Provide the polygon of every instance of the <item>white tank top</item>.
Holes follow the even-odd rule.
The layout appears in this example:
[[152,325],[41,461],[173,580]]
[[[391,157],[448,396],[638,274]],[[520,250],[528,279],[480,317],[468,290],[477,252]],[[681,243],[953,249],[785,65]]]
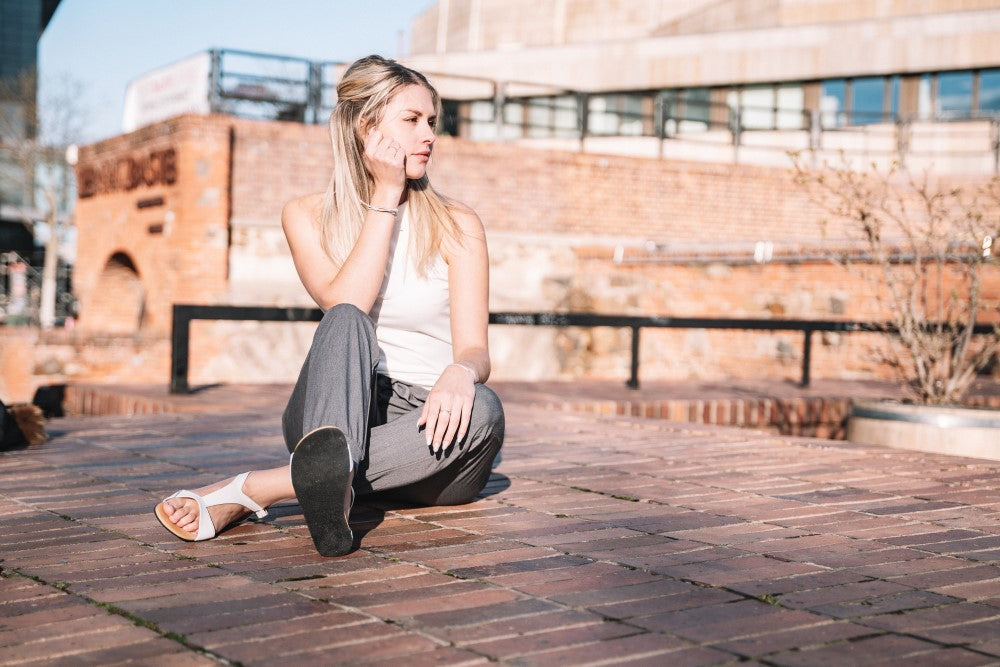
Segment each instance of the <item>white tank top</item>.
[[410,256],[410,233],[407,208],[404,203],[400,211],[390,248],[390,256],[379,294],[369,314],[375,323],[376,335],[380,350],[377,372],[397,380],[429,389],[433,386],[446,366],[453,361],[450,321],[450,303],[447,264],[440,255],[433,260],[425,276],[421,276]]

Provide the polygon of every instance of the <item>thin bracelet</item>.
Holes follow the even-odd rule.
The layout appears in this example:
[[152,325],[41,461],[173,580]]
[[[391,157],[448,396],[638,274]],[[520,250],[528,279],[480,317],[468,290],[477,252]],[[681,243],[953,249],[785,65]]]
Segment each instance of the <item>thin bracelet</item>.
[[460,367],[464,369],[470,373],[472,377],[473,383],[478,383],[478,373],[474,369],[467,365],[460,362],[454,362],[448,365],[451,366],[456,366]]
[[392,214],[394,216],[398,215],[398,208],[383,208],[374,206],[366,202],[361,202],[368,210],[373,211]]

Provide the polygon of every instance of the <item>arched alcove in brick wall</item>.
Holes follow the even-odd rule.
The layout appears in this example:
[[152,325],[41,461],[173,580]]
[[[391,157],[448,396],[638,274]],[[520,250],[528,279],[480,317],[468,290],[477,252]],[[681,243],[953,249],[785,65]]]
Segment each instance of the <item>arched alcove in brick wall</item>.
[[81,313],[81,324],[91,331],[115,334],[135,334],[139,332],[145,320],[145,290],[135,264],[128,254],[119,251],[114,253],[106,262],[85,311]]

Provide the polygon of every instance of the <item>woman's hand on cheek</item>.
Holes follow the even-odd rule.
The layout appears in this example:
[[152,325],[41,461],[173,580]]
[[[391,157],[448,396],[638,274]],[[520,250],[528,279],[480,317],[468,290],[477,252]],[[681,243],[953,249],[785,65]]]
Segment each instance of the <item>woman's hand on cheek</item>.
[[445,369],[432,389],[424,405],[417,427],[423,426],[428,446],[435,452],[447,449],[453,444],[461,442],[468,430],[475,394],[475,387],[469,373],[455,366],[450,366]]
[[[405,184],[405,151],[401,145],[377,129],[370,129],[366,137],[364,147],[366,165],[375,182],[375,194],[388,191],[388,194],[400,194]],[[396,206],[396,201],[378,203],[383,205]]]

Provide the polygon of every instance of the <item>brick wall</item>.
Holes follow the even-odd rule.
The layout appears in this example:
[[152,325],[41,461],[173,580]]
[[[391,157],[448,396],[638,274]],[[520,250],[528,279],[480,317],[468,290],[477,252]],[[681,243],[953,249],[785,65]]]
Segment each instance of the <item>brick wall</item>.
[[82,182],[87,171],[127,171],[127,160],[142,161],[153,152],[174,150],[176,177],[172,183],[159,182],[128,187],[119,175],[119,183],[77,201],[75,220],[78,232],[77,259],[74,270],[74,288],[81,305],[80,326],[88,330],[102,332],[109,321],[119,321],[103,308],[110,303],[97,290],[113,256],[119,254],[132,265],[141,283],[146,317],[144,323],[150,332],[166,333],[169,329],[170,305],[174,302],[207,303],[225,293],[227,282],[230,138],[230,118],[215,116],[183,116],[83,148],[77,172]]
[[443,138],[435,149],[432,176],[436,187],[476,208],[490,230],[540,235],[550,234],[569,239],[587,237],[628,242],[650,239],[667,243],[785,240],[815,243],[820,233],[818,222],[821,212],[810,204],[805,193],[795,185],[788,170],[728,164],[710,164],[532,149],[502,143],[474,142]]
[[[825,262],[773,262],[762,266],[723,261],[682,265],[655,262],[655,258],[689,251],[710,252],[751,248],[754,241],[771,240],[782,250],[809,252],[819,247],[821,215],[787,170],[553,151],[440,138],[431,170],[437,188],[477,209],[490,235],[492,271],[491,309],[497,310],[579,310],[674,315],[869,319],[880,315],[864,282]],[[78,202],[79,252],[75,281],[82,306],[81,324],[96,334],[123,331],[121,311],[128,300],[112,298],[113,289],[135,290],[137,276],[144,305],[144,337],[161,341],[168,331],[170,305],[175,302],[309,304],[308,298],[298,281],[280,227],[280,211],[287,199],[324,189],[331,168],[326,127],[217,117],[184,116],[85,148],[81,167],[172,146],[178,155],[176,183],[94,195]],[[661,331],[642,334],[644,378],[799,377],[802,334],[711,331]],[[496,326],[490,333],[497,378],[622,377],[628,373],[629,336],[618,330],[544,330]],[[271,324],[220,323],[196,325],[192,346],[192,382],[292,381],[310,339],[308,330]],[[814,377],[868,377],[883,372],[868,357],[870,337],[826,335],[814,342]],[[128,365],[143,365],[135,380],[166,373],[166,358],[154,362],[132,350],[119,361],[106,351],[97,358],[76,352],[64,376],[81,378],[128,377]],[[120,273],[122,262],[110,261],[117,252],[135,267],[134,277]],[[1000,292],[995,271],[985,287],[995,298]],[[627,246],[624,264],[612,260],[618,245]],[[97,286],[117,271],[122,279],[107,288]],[[645,257],[647,239],[657,244],[653,255]],[[163,204],[139,208],[138,203],[158,198]],[[149,343],[163,354],[165,346]]]
[[[510,144],[466,141],[442,136],[437,142],[431,168],[432,180],[439,190],[476,208],[490,231],[631,240],[653,239],[668,242],[704,242],[707,237],[722,241],[797,240],[814,243],[819,237],[819,211],[793,181],[789,170],[728,164],[722,165],[525,148]],[[235,128],[232,227],[277,227],[282,205],[292,197],[325,189],[331,166],[326,126],[236,121]]]

